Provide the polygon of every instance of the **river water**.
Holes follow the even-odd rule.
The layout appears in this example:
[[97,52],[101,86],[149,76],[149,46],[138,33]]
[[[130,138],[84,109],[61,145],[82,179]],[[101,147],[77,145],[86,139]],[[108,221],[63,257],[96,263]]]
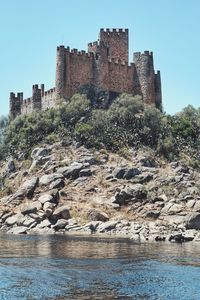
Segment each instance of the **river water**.
[[54,299],[58,300],[65,299],[96,299],[100,300],[113,299],[168,299],[178,299],[182,300],[191,299],[200,299],[200,243],[170,244],[165,243],[143,244],[136,244],[126,239],[111,239],[103,237],[64,236],[24,236],[0,235],[0,299],[46,299]]

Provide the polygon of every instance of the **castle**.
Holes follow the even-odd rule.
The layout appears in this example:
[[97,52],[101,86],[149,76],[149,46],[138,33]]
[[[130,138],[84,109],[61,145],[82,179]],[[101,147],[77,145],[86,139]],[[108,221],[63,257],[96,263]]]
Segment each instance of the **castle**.
[[32,97],[27,99],[23,99],[23,93],[10,93],[10,117],[14,118],[18,115],[31,113],[34,109],[45,110],[52,107],[56,107],[57,99],[68,99],[76,93],[92,88],[97,98],[100,94],[106,97],[114,97],[123,92],[135,95],[141,95],[145,104],[152,104],[161,109],[162,105],[161,84],[160,72],[155,73],[153,61],[153,53],[148,51],[134,53],[133,58],[133,62],[129,64],[128,59],[129,55],[128,46],[129,41],[128,36],[128,29],[100,29],[99,37],[98,41],[88,44],[88,52],[82,51],[75,49],[66,48],[62,46],[57,47],[56,72],[56,76],[55,87],[49,90],[45,91],[44,84],[40,85],[33,85],[32,92]]

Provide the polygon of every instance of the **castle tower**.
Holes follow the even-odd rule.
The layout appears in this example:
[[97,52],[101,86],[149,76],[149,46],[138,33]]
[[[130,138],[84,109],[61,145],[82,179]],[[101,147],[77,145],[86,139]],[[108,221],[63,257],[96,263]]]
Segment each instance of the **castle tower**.
[[101,29],[100,28],[99,41],[104,43],[107,48],[107,56],[116,60],[120,59],[122,61],[128,62],[128,29],[105,29],[107,30]]
[[93,84],[96,88],[96,90],[102,90],[107,91],[108,89],[109,76],[108,61],[108,47],[103,41],[99,41],[97,42],[89,43],[88,46],[88,52],[94,54],[93,71],[94,71],[93,80]]
[[63,45],[58,47],[57,48],[56,68],[56,81],[55,85],[56,89],[56,99],[64,98],[65,94],[66,84],[66,50],[64,46]]
[[16,94],[12,92],[10,93],[9,108],[9,114],[12,119],[13,119],[17,116],[21,114],[21,106],[23,102],[23,93],[17,93],[17,96],[14,95]]
[[134,53],[134,62],[136,70],[138,81],[138,87],[139,91],[138,91],[143,97],[143,99],[144,103],[149,104],[154,104],[155,102],[156,95],[155,86],[155,75],[153,63],[153,53],[148,51],[143,52],[145,53],[139,53],[141,52]]
[[36,110],[41,110],[42,106],[41,100],[42,96],[42,92],[41,89],[38,88],[38,85],[33,85],[32,90],[32,109],[34,110],[38,109]]

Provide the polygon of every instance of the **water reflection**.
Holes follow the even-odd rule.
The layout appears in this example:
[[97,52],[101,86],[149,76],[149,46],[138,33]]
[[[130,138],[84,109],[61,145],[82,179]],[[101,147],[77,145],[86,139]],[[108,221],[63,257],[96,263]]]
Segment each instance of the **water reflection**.
[[26,236],[0,235],[0,299],[200,299],[199,275],[200,271],[199,244],[169,244],[165,243],[151,244],[135,244],[129,240],[123,239],[117,239],[77,236]]
[[[145,258],[163,260],[167,262],[172,260],[178,263],[185,263],[185,261],[199,265],[199,243],[191,243],[177,244],[161,242],[162,243],[145,243],[147,244],[134,243],[128,239],[122,238],[114,238],[91,236],[68,236],[64,235],[42,236],[38,235],[30,236],[0,235],[0,254],[1,258],[6,257],[32,257],[67,258],[76,258],[80,259],[89,258],[101,259],[106,258],[133,258],[141,259]],[[192,257],[193,262],[187,261],[187,257]]]

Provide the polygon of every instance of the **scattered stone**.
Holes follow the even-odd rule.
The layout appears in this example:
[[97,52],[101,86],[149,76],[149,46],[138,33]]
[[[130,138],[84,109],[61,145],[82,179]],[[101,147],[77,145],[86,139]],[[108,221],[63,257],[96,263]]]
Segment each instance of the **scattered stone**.
[[38,223],[37,228],[41,228],[50,227],[51,226],[51,222],[47,219],[43,220],[39,225]]
[[20,211],[23,215],[33,213],[35,213],[42,208],[42,204],[38,201],[34,201],[30,203],[27,203],[20,205],[19,209]]
[[62,189],[65,185],[65,181],[64,180],[59,178],[59,179],[56,180],[51,183],[49,187],[51,189]]
[[57,180],[58,179],[64,179],[63,175],[58,173],[52,173],[54,174],[50,174],[48,175],[46,174],[41,177],[39,181],[40,186],[46,186],[52,183],[52,182]]
[[35,190],[38,185],[39,180],[38,177],[35,177],[31,178],[31,179],[24,182],[19,189],[13,196],[13,199],[19,198],[17,199],[23,199],[24,197],[31,198],[32,198]]
[[197,200],[194,205],[193,210],[197,212],[200,212],[200,200]]
[[82,228],[88,230],[86,229],[90,230],[91,234],[92,233],[96,232],[98,227],[102,222],[100,221],[92,221],[90,222],[85,224]]
[[119,221],[110,221],[103,223],[99,225],[98,230],[98,232],[102,233],[105,232],[110,231],[115,228]]
[[154,210],[150,210],[152,211],[148,211],[145,216],[146,218],[150,218],[155,219],[159,217],[160,213],[160,211]]
[[114,169],[112,175],[114,177],[119,178],[117,179],[122,179],[126,171],[126,168],[122,168],[118,167]]
[[88,177],[92,175],[92,173],[90,169],[82,169],[81,171],[80,169],[79,176],[82,177]]
[[19,227],[15,227],[9,230],[8,233],[17,234],[27,234],[27,227],[23,226],[17,226]]
[[179,204],[173,204],[168,210],[168,214],[176,214],[180,213],[183,209],[183,206]]
[[192,213],[186,216],[185,220],[186,224],[186,229],[193,229],[200,230],[200,213],[196,212]]
[[9,217],[5,220],[5,222],[8,226],[12,226],[17,223],[19,215],[16,214],[16,215]]
[[108,215],[104,212],[99,211],[95,209],[90,209],[87,213],[87,219],[91,221],[100,221],[105,222],[109,220],[109,219]]
[[152,158],[146,157],[144,157],[140,159],[140,163],[141,161],[142,166],[150,168],[155,168],[156,167],[156,163],[154,159]]
[[55,208],[56,204],[54,203],[49,202],[45,202],[43,206],[43,209],[46,213],[46,210],[51,209],[51,210]]
[[63,174],[64,177],[70,179],[74,180],[78,178],[79,177],[79,173],[84,167],[85,166],[81,163],[75,162],[70,165],[71,166],[60,168],[57,170],[57,173],[59,173]]
[[56,223],[56,224],[51,227],[57,231],[61,229],[64,229],[68,223],[69,222],[65,219],[59,219]]
[[171,242],[181,243],[184,242],[184,235],[183,237],[182,233],[177,233],[173,235],[170,235],[169,240]]
[[47,202],[53,202],[53,196],[49,194],[45,194],[41,195],[38,199],[38,201],[42,204],[46,203]]
[[6,210],[4,213],[3,211],[1,218],[2,222],[6,222],[5,221],[7,218],[12,216],[14,214],[10,211],[7,212]]
[[12,158],[10,159],[9,160],[6,166],[5,171],[6,175],[8,173],[9,174],[10,173],[14,173],[16,170],[15,163],[13,159]]
[[57,221],[59,219],[65,219],[67,220],[71,218],[69,210],[69,207],[65,205],[63,206],[62,206],[58,208],[54,211],[52,215],[52,219]]
[[127,180],[129,180],[134,177],[138,175],[140,175],[141,171],[140,173],[139,169],[135,168],[131,168],[126,170],[124,175],[123,178]]
[[32,151],[31,156],[31,158],[35,160],[39,160],[39,159],[49,155],[49,150],[46,148],[36,148]]
[[35,223],[35,219],[34,219],[29,216],[25,216],[24,219],[23,225],[27,227],[29,227]]

